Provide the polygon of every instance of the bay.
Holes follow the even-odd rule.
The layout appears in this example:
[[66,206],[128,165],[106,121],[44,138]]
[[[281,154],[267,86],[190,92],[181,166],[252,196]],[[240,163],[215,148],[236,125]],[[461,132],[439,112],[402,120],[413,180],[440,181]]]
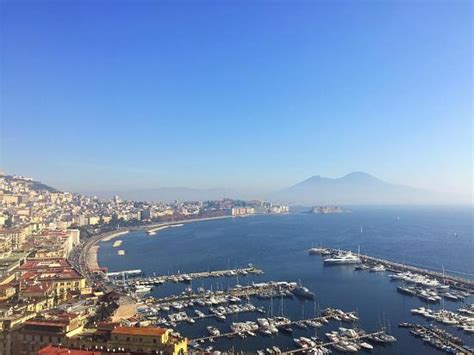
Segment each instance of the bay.
[[[474,254],[473,207],[352,207],[350,213],[318,215],[298,212],[285,215],[266,215],[197,222],[163,230],[152,237],[143,232],[135,232],[122,239],[126,256],[118,256],[110,241],[101,243],[98,263],[112,271],[141,268],[147,275],[212,270],[252,264],[263,269],[265,273],[260,276],[198,280],[193,283],[193,287],[226,288],[239,283],[243,285],[267,280],[299,281],[316,293],[316,302],[297,299],[274,300],[272,308],[269,301],[252,299],[252,303],[264,306],[275,314],[281,312],[293,319],[311,316],[320,309],[327,307],[337,307],[347,311],[356,310],[360,316],[360,327],[368,331],[379,329],[380,325],[390,326],[392,334],[398,338],[397,344],[383,347],[377,346],[373,354],[428,354],[437,352],[409,334],[408,330],[396,327],[402,321],[426,323],[423,319],[411,315],[410,309],[427,305],[417,298],[402,295],[396,292],[397,283],[389,280],[388,273],[357,272],[350,266],[324,267],[321,257],[308,255],[306,250],[313,245],[356,250],[359,245],[362,253],[432,269],[441,270],[468,278],[474,278]],[[281,335],[271,338],[223,339],[212,344],[217,350],[232,349],[252,352],[275,344],[284,350],[295,347],[292,338],[297,336],[314,335],[314,330],[296,330],[292,337]],[[257,318],[257,314],[242,314],[223,323],[213,320],[198,321],[195,325],[181,324],[176,329],[189,338],[207,335],[206,326],[213,325],[228,331],[230,322]],[[152,294],[157,297],[183,291],[186,284],[167,284],[154,288]],[[445,328],[461,337],[469,344],[473,345],[473,337],[452,327]],[[333,323],[318,330],[318,336],[324,339],[324,333],[341,325]],[[461,307],[463,303],[446,301],[444,307],[451,310]],[[441,305],[429,306],[434,309],[440,309]],[[473,302],[472,297],[465,302]]]

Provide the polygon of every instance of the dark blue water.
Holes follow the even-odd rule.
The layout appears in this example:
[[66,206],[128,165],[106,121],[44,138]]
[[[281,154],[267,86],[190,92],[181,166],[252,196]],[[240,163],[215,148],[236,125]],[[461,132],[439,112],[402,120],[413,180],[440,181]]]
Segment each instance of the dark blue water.
[[[423,345],[420,340],[409,335],[408,330],[397,328],[398,323],[403,321],[425,323],[422,318],[411,316],[410,309],[424,305],[418,298],[402,295],[396,292],[397,283],[390,281],[387,273],[380,274],[354,271],[350,266],[324,267],[320,256],[310,256],[304,251],[313,245],[357,250],[359,244],[363,253],[433,269],[445,270],[468,278],[474,278],[474,253],[473,208],[354,208],[352,213],[321,215],[298,213],[286,215],[262,216],[198,222],[160,231],[154,237],[140,232],[121,238],[127,255],[120,257],[112,247],[112,241],[102,243],[99,254],[99,263],[113,271],[139,268],[149,275],[210,270],[253,264],[265,270],[265,275],[243,277],[238,280],[240,284],[269,280],[300,281],[316,293],[316,303],[297,299],[273,301],[274,314],[282,310],[292,319],[312,316],[316,308],[337,307],[347,311],[358,310],[361,320],[359,326],[368,331],[378,329],[382,323],[391,326],[392,334],[399,339],[395,345],[375,348],[375,354],[424,354],[437,353],[433,348]],[[218,341],[212,345],[219,350],[233,348],[240,350],[253,351],[275,345],[283,349],[294,348],[292,338],[296,336],[314,335],[315,330],[297,330],[292,337],[281,335],[270,338],[261,337]],[[217,325],[222,330],[227,330],[231,321],[255,319],[257,314],[244,314],[228,320],[227,324],[212,320],[198,321],[193,325],[181,324],[177,328],[182,334],[192,338],[206,335],[206,325]],[[194,281],[193,287],[227,287],[237,283],[236,279],[224,278]],[[167,284],[154,289],[153,294],[157,297],[184,290],[185,284]],[[447,327],[449,331],[463,338],[469,344],[474,344],[474,338],[452,327]],[[333,323],[318,330],[318,335],[324,338],[324,333],[341,325]],[[445,308],[455,310],[463,304],[446,301]],[[269,308],[269,301],[252,300],[253,304],[262,304]],[[442,304],[429,307],[439,309]],[[465,302],[473,303],[472,297]]]

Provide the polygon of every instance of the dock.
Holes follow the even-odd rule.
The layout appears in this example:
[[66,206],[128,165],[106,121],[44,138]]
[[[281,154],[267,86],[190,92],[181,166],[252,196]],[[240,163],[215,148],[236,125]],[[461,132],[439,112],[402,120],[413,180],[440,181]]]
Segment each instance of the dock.
[[[185,273],[181,273],[170,275],[153,276],[143,277],[137,277],[126,281],[129,286],[134,285],[141,285],[148,286],[162,284],[168,282],[190,282],[196,279],[220,277],[233,277],[244,276],[250,274],[254,274],[256,275],[263,274],[263,271],[257,268],[253,267],[246,268],[240,268],[223,270],[219,270],[199,272]],[[112,276],[109,273],[108,276]]]
[[157,231],[169,228],[171,228],[181,227],[185,224],[180,223],[178,224],[168,224],[162,225],[148,229],[147,232],[150,235],[152,235],[156,233]]
[[[370,266],[383,265],[386,270],[393,272],[404,272],[408,271],[426,276],[431,277],[452,287],[469,293],[474,294],[474,280],[472,280],[448,274],[422,268],[406,264],[391,261],[362,254],[358,254],[358,255],[362,262]],[[330,248],[325,249],[335,254],[341,250]]]
[[[338,320],[335,318],[338,314],[328,314],[330,315],[316,317],[312,318],[296,320],[292,320],[289,322],[284,325],[286,325],[291,326],[289,325],[294,325],[299,323],[312,322],[320,322],[323,318],[327,320]],[[214,340],[219,338],[228,337],[238,336],[239,334],[243,332],[244,331],[231,331],[233,332],[222,333],[218,335],[211,335],[209,336],[192,339],[190,341],[201,342],[210,340]],[[355,314],[355,312],[347,312],[347,314]],[[369,337],[369,334],[365,335]],[[298,349],[301,350],[305,350],[303,349]],[[258,328],[261,329],[261,327]]]
[[297,283],[279,282],[268,282],[270,283],[255,284],[251,286],[246,286],[236,287],[226,290],[202,293],[192,293],[168,296],[169,297],[155,298],[154,297],[150,303],[158,305],[166,304],[170,304],[174,302],[181,302],[201,300],[205,300],[214,297],[224,297],[229,296],[246,298],[252,296],[256,296],[260,294],[271,293],[278,293],[278,296],[287,296],[292,297],[293,295],[291,292],[297,287]]
[[111,272],[107,273],[107,276],[110,277],[122,277],[142,275],[142,270],[138,269],[134,269],[136,270],[127,270],[116,272]]
[[416,324],[409,324],[407,328],[410,328],[412,334],[418,337],[422,337],[423,341],[427,341],[428,343],[443,352],[442,346],[448,346],[456,351],[456,354],[473,354],[472,350],[471,350],[464,346],[462,340],[456,337],[444,330],[433,326],[429,326],[429,327]]
[[[378,332],[369,333],[356,337],[349,339],[352,341],[356,341],[371,337],[375,335],[379,335],[384,333],[384,331],[376,331]],[[302,353],[306,353],[311,349],[305,348],[298,348],[296,349],[282,352],[282,354],[293,354]],[[337,342],[327,342],[325,343],[319,344],[314,347],[313,348],[313,349],[326,348],[333,345],[339,343]]]

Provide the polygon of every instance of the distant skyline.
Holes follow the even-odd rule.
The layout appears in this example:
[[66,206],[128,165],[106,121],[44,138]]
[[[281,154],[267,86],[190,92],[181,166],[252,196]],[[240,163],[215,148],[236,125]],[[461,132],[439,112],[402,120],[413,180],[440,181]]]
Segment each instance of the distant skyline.
[[314,175],[338,177],[353,171],[365,171],[389,182],[454,193],[472,193],[473,138],[472,2],[466,1],[340,1],[233,1],[127,1],[113,2],[67,1],[5,1],[1,3],[1,120],[0,169],[7,173],[31,176],[60,189],[79,192],[139,189],[159,187],[226,188],[267,191],[287,187]]

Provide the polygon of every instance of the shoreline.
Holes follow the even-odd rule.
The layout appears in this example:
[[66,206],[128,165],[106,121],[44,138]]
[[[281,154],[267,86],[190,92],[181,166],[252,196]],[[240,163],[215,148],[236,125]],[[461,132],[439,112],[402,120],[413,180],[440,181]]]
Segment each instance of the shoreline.
[[256,213],[252,214],[234,216],[230,215],[211,217],[196,218],[180,220],[176,221],[159,223],[136,228],[123,228],[125,229],[111,232],[107,232],[97,236],[87,249],[85,257],[86,268],[92,271],[99,270],[102,268],[99,264],[99,258],[98,258],[100,246],[98,243],[110,241],[118,237],[127,237],[133,234],[130,232],[144,232],[157,231],[176,225],[217,220],[225,219],[254,217],[255,216],[273,216],[286,215],[289,213]]
[[100,270],[100,266],[98,262],[98,254],[100,247],[98,243],[110,241],[120,236],[124,237],[131,235],[131,232],[137,232],[142,231],[146,232],[155,230],[156,231],[160,230],[163,227],[168,227],[174,225],[207,221],[244,217],[260,216],[265,215],[278,215],[280,214],[265,213],[260,214],[254,214],[238,216],[228,215],[212,217],[207,217],[184,220],[178,220],[176,221],[159,223],[151,225],[144,226],[140,228],[126,228],[112,232],[107,232],[97,236],[87,249],[85,257],[86,268],[92,271]]

